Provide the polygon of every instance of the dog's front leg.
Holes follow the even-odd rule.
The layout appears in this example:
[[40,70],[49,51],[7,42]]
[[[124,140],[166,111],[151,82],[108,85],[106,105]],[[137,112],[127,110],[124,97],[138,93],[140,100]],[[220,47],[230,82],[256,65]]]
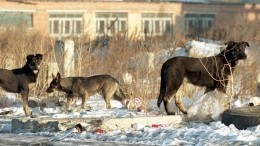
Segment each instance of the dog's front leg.
[[29,117],[31,115],[30,112],[28,104],[28,92],[30,91],[23,90],[25,91],[21,91],[22,98],[23,102],[23,108],[26,116]]
[[222,86],[218,88],[217,89],[217,90],[223,93],[226,93],[226,86]]
[[81,108],[86,110],[89,111],[91,110],[91,107],[88,105],[86,105],[86,101],[87,101],[89,96],[88,95],[88,94],[84,95],[82,97],[82,103]]
[[106,108],[109,109],[111,108],[110,100],[111,96],[107,95],[105,95],[105,98]]
[[63,113],[67,113],[68,111],[69,106],[73,103],[73,97],[69,96],[67,96],[67,101],[65,105]]

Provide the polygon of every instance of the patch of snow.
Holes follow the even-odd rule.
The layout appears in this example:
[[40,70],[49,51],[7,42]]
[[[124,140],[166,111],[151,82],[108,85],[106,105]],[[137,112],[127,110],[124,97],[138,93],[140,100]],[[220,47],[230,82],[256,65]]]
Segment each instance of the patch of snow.
[[194,41],[191,41],[187,42],[186,46],[185,48],[189,50],[189,56],[198,57],[206,57],[213,56],[221,52],[221,50],[223,50],[224,45],[220,45],[212,43],[209,43],[197,41],[192,40]]

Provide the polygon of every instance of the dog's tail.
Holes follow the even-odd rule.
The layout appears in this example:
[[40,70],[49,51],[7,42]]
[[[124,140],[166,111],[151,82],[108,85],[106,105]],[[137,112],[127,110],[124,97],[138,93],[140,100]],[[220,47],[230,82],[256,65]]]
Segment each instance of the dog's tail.
[[161,83],[163,82],[161,81],[160,91],[157,102],[157,107],[158,105],[159,109],[165,95],[165,91],[166,89],[165,84]]

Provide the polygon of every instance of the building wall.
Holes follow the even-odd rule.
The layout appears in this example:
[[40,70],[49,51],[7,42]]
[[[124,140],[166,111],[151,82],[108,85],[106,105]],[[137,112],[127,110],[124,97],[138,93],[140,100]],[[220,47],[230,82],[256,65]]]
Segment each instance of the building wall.
[[33,16],[33,28],[45,34],[49,34],[49,12],[71,12],[80,11],[84,12],[84,22],[85,27],[84,31],[91,35],[93,39],[95,36],[96,25],[95,20],[95,12],[128,12],[128,34],[133,34],[140,33],[141,29],[141,13],[143,12],[148,13],[146,12],[157,13],[173,13],[173,23],[175,23],[175,15],[180,15],[181,9],[181,3],[143,3],[137,2],[139,3],[127,2],[88,2],[74,1],[76,2],[68,1],[64,2],[46,1],[36,1],[31,4],[27,4],[7,1],[0,1],[0,6],[1,4],[0,10],[5,11],[3,10],[12,11],[34,11]]
[[33,1],[30,3],[22,3],[6,1],[0,1],[0,11],[33,11],[33,28],[45,34],[49,34],[49,12],[80,12],[84,13],[84,32],[90,34],[92,39],[96,37],[96,29],[95,12],[124,12],[128,13],[128,34],[139,33],[141,32],[141,14],[149,12],[152,13],[173,13],[172,17],[173,29],[174,33],[185,33],[184,22],[184,17],[185,13],[197,13],[202,12],[207,13],[211,13],[215,14],[215,19],[214,26],[219,27],[226,26],[235,21],[238,15],[245,16],[243,21],[253,21],[260,20],[260,5],[245,4],[208,4],[176,3],[170,2],[172,3],[152,3],[140,2],[136,3],[132,2],[97,2],[67,1],[63,2],[59,1]]
[[234,22],[239,15],[243,15],[245,11],[244,9],[244,5],[242,4],[232,4],[234,5],[226,4],[202,4],[185,4],[183,10],[184,13],[189,12],[198,12],[211,13],[215,14],[215,27],[221,27],[226,26]]

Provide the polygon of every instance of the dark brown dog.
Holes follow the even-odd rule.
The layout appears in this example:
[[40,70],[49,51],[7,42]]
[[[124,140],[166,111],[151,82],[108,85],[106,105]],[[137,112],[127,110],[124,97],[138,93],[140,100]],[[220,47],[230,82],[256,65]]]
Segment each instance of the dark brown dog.
[[29,83],[35,83],[37,79],[38,74],[43,55],[41,54],[37,54],[35,55],[28,55],[26,64],[21,68],[14,69],[10,70],[4,69],[0,69],[0,85],[5,91],[15,93],[20,93],[22,96],[23,104],[23,108],[26,116],[30,116],[30,113],[28,105]]
[[103,95],[106,103],[106,107],[109,109],[111,108],[110,101],[110,99],[114,97],[114,99],[121,101],[122,103],[126,103],[125,99],[129,99],[129,98],[121,89],[117,80],[109,75],[99,75],[88,77],[73,77],[61,78],[60,74],[58,73],[57,72],[57,77],[53,76],[53,80],[51,81],[50,85],[46,91],[47,93],[51,93],[55,89],[59,91],[65,92],[67,96],[67,102],[64,109],[64,112],[67,112],[67,110],[70,105],[73,101],[74,96],[75,97],[81,97],[82,99],[82,106],[81,104],[82,109],[90,110],[90,107],[86,106],[86,101],[88,100],[89,96],[96,94],[94,93],[102,92]]
[[171,115],[176,113],[170,111],[170,102],[173,96],[175,99],[175,105],[179,108],[182,113],[187,114],[187,112],[182,103],[182,100],[176,96],[176,93],[180,87],[183,82],[184,78],[187,78],[189,82],[195,85],[200,86],[206,86],[205,93],[217,89],[222,92],[226,93],[226,86],[228,83],[228,78],[234,70],[239,60],[244,60],[248,57],[245,53],[245,48],[249,46],[248,42],[235,42],[231,41],[224,44],[227,45],[226,49],[217,55],[216,56],[200,58],[184,57],[175,57],[168,60],[163,64],[161,71],[161,79],[160,92],[157,103],[158,107],[160,107],[161,102],[164,102],[165,109],[167,114]]

